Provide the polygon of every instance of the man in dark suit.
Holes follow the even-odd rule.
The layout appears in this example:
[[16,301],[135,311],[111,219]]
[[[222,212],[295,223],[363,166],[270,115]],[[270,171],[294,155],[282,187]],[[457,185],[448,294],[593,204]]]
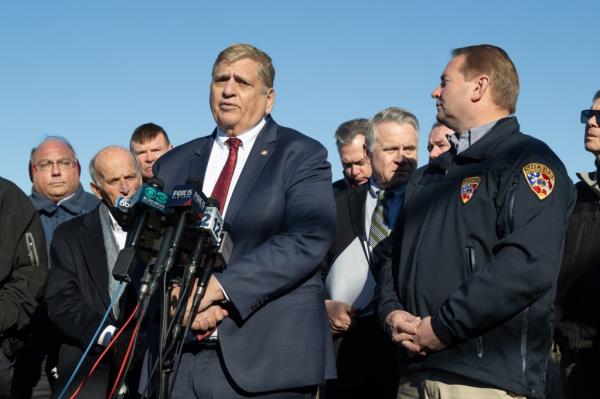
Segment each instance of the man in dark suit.
[[162,156],[155,166],[155,175],[164,181],[166,193],[175,185],[193,177],[202,182],[204,193],[219,199],[225,222],[231,226],[230,233],[234,246],[229,265],[211,278],[199,314],[195,316],[193,327],[203,331],[215,326],[219,320],[216,342],[199,341],[186,347],[172,394],[172,398],[279,398],[314,397],[318,383],[334,376],[333,352],[324,305],[323,285],[318,273],[318,264],[323,259],[335,230],[335,214],[330,171],[326,151],[322,145],[294,130],[280,126],[269,116],[276,96],[273,88],[274,70],[269,56],[253,46],[242,44],[229,47],[220,53],[213,67],[210,102],[217,128],[212,134],[175,148]]
[[371,167],[369,159],[364,150],[365,138],[368,120],[363,118],[359,118],[344,122],[337,128],[335,134],[336,144],[342,165],[343,169],[344,178],[333,182],[333,188],[336,193],[345,189],[359,186],[367,183],[371,173]]
[[327,382],[325,391],[327,399],[344,398],[395,398],[397,385],[395,346],[377,323],[372,301],[375,284],[372,269],[372,249],[389,234],[396,221],[402,202],[404,186],[417,164],[418,122],[414,115],[402,108],[388,108],[375,115],[367,126],[364,156],[370,159],[372,174],[368,184],[336,194],[337,224],[335,240],[327,255],[326,264],[328,271],[326,278],[327,308],[331,330],[335,335],[334,341],[336,346],[338,379]]
[[[46,300],[50,317],[63,336],[58,358],[58,382],[53,388],[53,397],[61,393],[72,372],[99,325],[117,285],[112,277],[111,271],[120,249],[124,247],[126,235],[113,216],[113,205],[119,196],[130,197],[141,184],[141,170],[133,155],[124,147],[112,146],[99,151],[90,162],[91,185],[93,193],[102,201],[94,211],[65,222],[56,229],[51,247],[52,266],[46,292]],[[108,321],[95,345],[80,370],[68,392],[72,392],[79,384],[119,326],[119,320],[124,317],[124,307],[113,307]],[[100,365],[79,396],[90,398],[105,398],[108,393],[113,362],[109,355]],[[122,295],[118,302],[121,306],[126,302]]]

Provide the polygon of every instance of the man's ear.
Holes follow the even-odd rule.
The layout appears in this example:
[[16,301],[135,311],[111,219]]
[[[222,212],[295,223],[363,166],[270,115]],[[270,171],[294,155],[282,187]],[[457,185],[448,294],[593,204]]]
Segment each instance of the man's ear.
[[265,114],[269,114],[271,113],[274,106],[275,98],[275,92],[274,88],[270,88],[268,89],[267,90],[267,99],[266,110]]
[[99,200],[102,200],[103,197],[102,197],[100,189],[95,183],[91,182],[90,185],[92,192]]
[[471,96],[471,100],[474,102],[480,101],[486,94],[490,89],[490,79],[488,75],[482,74],[473,79],[474,84]]

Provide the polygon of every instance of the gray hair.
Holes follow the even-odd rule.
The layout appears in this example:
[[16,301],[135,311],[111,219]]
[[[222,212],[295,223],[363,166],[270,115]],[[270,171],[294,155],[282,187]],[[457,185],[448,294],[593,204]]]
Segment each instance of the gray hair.
[[107,150],[112,149],[121,149],[125,151],[129,155],[133,161],[135,165],[137,175],[140,176],[142,175],[141,167],[135,156],[127,149],[125,147],[118,145],[111,145],[103,148],[94,155],[90,161],[89,166],[89,171],[90,177],[93,183],[97,186],[101,185],[102,174],[98,171],[97,167],[96,162],[98,155]]
[[222,62],[231,63],[248,58],[258,63],[260,67],[258,73],[258,74],[266,88],[272,88],[274,84],[275,74],[275,69],[272,63],[272,60],[268,54],[249,44],[234,44],[221,51],[213,65],[212,74],[213,79],[217,66]]
[[366,135],[368,120],[364,118],[359,118],[344,122],[337,127],[335,134],[336,144],[338,149],[344,145],[351,143],[357,135]]
[[378,113],[368,122],[365,140],[367,147],[371,150],[375,140],[374,135],[374,128],[381,123],[391,121],[399,123],[397,124],[402,124],[406,123],[410,125],[418,132],[419,128],[419,122],[415,115],[405,109],[398,107],[389,107]]
[[70,143],[65,137],[56,135],[48,135],[44,137],[44,138],[40,143],[31,149],[30,156],[30,162],[33,162],[33,159],[34,155],[40,146],[45,143],[49,141],[57,141],[67,146],[69,150],[73,153],[73,157],[76,158],[76,153],[74,149]]

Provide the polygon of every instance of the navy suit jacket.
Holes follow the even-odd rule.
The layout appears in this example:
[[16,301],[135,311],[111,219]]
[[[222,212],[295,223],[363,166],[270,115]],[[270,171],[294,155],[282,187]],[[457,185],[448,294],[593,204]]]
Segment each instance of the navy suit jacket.
[[[257,138],[230,199],[225,220],[231,227],[230,232],[234,247],[230,262],[226,269],[216,275],[235,309],[219,326],[219,338],[226,369],[238,386],[249,392],[274,390],[313,385],[335,376],[332,342],[327,323],[322,282],[318,274],[318,267],[332,241],[335,231],[335,207],[331,185],[331,174],[325,148],[319,143],[291,129],[279,126],[269,117]],[[212,135],[194,140],[167,152],[155,165],[154,174],[165,182],[165,192],[170,193],[176,184],[183,184],[189,177],[203,182],[216,131]]]

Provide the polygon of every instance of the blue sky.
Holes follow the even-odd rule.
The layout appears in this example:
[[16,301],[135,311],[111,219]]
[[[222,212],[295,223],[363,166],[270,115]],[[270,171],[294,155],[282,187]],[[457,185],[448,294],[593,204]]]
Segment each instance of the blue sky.
[[207,105],[211,66],[218,52],[232,43],[249,42],[271,54],[276,68],[276,100],[273,116],[278,123],[295,128],[323,143],[329,150],[334,179],[342,176],[332,133],[341,122],[358,117],[370,117],[387,106],[401,106],[415,113],[421,123],[419,165],[427,162],[426,138],[435,117],[434,101],[429,97],[454,47],[488,42],[503,47],[515,62],[522,82],[517,112],[523,131],[547,142],[562,159],[573,179],[576,171],[593,169],[593,157],[583,150],[583,126],[579,122],[579,110],[589,107],[593,93],[600,88],[600,49],[597,38],[600,2],[476,1],[251,1],[207,2],[199,1],[5,1],[0,8],[0,130],[5,152],[0,159],[0,175],[16,182],[26,193],[31,190],[26,168],[30,149],[48,134],[61,134],[71,141],[83,166],[82,181],[88,190],[87,164],[95,152],[109,144],[126,145],[134,128],[150,120],[163,126],[176,145],[210,133],[215,125]]

